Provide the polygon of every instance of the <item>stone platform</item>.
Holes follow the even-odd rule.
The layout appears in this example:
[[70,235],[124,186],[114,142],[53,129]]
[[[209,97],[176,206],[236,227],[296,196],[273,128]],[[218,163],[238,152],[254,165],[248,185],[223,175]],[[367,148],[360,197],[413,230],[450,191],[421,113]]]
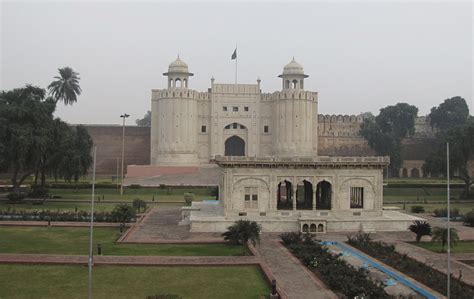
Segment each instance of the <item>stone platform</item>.
[[[224,214],[224,210],[219,202],[214,203],[206,202],[194,202],[189,216],[190,228],[191,232],[224,232],[228,226],[232,225],[236,221],[242,219],[247,219],[258,222],[262,227],[262,232],[280,232],[299,231],[301,227],[300,222],[306,222],[310,221],[326,223],[323,233],[330,232],[356,232],[360,231],[367,232],[402,231],[406,231],[409,225],[416,220],[425,220],[422,218],[396,211],[383,211],[380,216],[345,217],[336,213],[328,212],[326,216],[321,216],[320,211],[279,211],[275,213],[266,213],[265,216],[230,216]],[[307,216],[313,212],[313,217]]]

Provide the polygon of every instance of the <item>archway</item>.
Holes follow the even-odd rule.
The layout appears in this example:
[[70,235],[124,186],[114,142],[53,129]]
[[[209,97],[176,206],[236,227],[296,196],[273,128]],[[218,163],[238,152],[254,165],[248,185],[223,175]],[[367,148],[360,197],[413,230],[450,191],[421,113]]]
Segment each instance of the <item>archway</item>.
[[278,184],[277,195],[277,209],[280,210],[292,210],[293,208],[293,190],[291,182],[285,180],[285,181],[281,182]]
[[330,183],[324,180],[317,184],[316,195],[316,208],[319,210],[330,210],[331,208],[331,194],[332,192]]
[[312,184],[306,180],[304,180],[296,185],[296,208],[302,210],[311,210],[312,208]]
[[406,168],[403,168],[402,171],[402,176],[403,178],[407,178],[408,176],[408,172]]
[[245,156],[245,141],[241,138],[238,136],[234,135],[234,136],[228,138],[225,142],[225,156]]
[[418,169],[416,168],[414,168],[411,170],[410,177],[414,178],[418,178],[420,177],[420,173]]

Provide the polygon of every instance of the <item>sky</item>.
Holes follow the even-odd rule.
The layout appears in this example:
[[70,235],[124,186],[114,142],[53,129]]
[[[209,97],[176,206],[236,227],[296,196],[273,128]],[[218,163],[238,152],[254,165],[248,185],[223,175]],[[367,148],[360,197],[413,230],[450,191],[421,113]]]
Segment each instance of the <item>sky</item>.
[[263,93],[281,90],[281,79],[277,77],[294,55],[309,76],[305,82],[305,89],[319,92],[319,114],[356,114],[369,111],[377,115],[380,108],[400,102],[406,102],[419,107],[419,115],[427,115],[432,107],[453,96],[463,96],[473,111],[473,5],[471,1],[426,1],[418,2],[406,1],[263,2],[133,2],[89,1],[45,2],[41,1],[9,2],[0,0],[1,35],[0,42],[0,90],[7,90],[31,84],[46,88],[56,75],[58,68],[68,66],[80,73],[82,93],[74,106],[59,104],[55,115],[72,124],[121,124],[120,113],[131,114],[130,124],[150,110],[151,89],[166,88],[166,78],[162,75],[178,54],[195,75],[189,79],[189,88],[205,92],[210,86],[210,78],[214,77],[216,83],[234,83],[235,62],[229,58],[237,45],[238,55],[238,83],[254,84],[260,76]]

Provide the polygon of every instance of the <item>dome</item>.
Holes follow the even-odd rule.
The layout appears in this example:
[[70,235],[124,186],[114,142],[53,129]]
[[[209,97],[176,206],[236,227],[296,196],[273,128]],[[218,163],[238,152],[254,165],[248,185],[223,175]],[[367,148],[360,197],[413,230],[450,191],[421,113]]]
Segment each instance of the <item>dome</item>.
[[187,73],[189,74],[188,66],[185,62],[180,59],[179,54],[177,58],[177,59],[169,64],[168,73],[165,74],[172,73]]
[[301,75],[305,77],[307,77],[308,76],[304,74],[303,66],[295,61],[294,56],[292,60],[292,61],[284,66],[283,73],[283,74],[278,77],[280,77],[283,75]]

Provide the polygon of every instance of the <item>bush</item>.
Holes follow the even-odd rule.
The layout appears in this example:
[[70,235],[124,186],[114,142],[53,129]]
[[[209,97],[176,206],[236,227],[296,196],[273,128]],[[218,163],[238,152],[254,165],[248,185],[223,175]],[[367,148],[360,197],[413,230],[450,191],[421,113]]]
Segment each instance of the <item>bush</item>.
[[409,230],[416,234],[416,242],[420,242],[422,236],[427,235],[431,236],[432,232],[431,225],[428,223],[429,222],[416,220],[409,226]]
[[[435,209],[433,212],[434,216],[437,217],[447,217],[447,209],[445,208],[441,208],[443,209]],[[460,216],[459,209],[455,208],[450,210],[450,216],[451,218],[455,218]]]
[[195,198],[193,193],[184,193],[184,199],[186,203],[187,206],[191,206],[193,201],[194,201],[194,197]]
[[132,206],[131,206],[127,204],[120,204],[116,206],[115,207],[111,214],[113,222],[118,222],[123,223],[130,222],[135,216],[135,212]]
[[143,211],[145,211],[147,206],[146,202],[143,200],[137,198],[133,200],[133,206],[138,213],[143,209]]
[[178,295],[172,294],[155,294],[157,295],[147,296],[146,299],[181,299],[182,297]]
[[463,223],[465,226],[469,226],[474,227],[474,210],[467,213],[463,216]]
[[[5,210],[0,210],[0,220],[25,221],[44,221],[48,220],[57,221],[80,222],[86,222],[90,221],[90,213],[85,211],[71,212],[65,212],[45,210],[44,209],[40,210],[17,211],[9,208]],[[94,212],[94,221],[99,222],[114,222],[110,212]]]
[[36,186],[38,187],[34,187],[32,191],[28,194],[29,197],[34,198],[48,198],[49,196],[49,190],[46,188],[40,187],[42,186]]
[[226,232],[222,234],[226,242],[231,245],[245,245],[249,241],[255,246],[260,240],[260,234],[261,228],[257,223],[253,221],[244,220],[236,221],[234,225],[228,227]]
[[421,213],[425,212],[425,210],[423,206],[412,206],[411,208],[411,212],[414,213]]
[[21,201],[25,198],[27,194],[24,192],[10,192],[12,193],[8,193],[6,197],[11,201],[16,202]]
[[372,281],[368,276],[368,271],[362,268],[356,269],[343,260],[338,257],[341,255],[333,255],[312,236],[307,234],[289,233],[281,235],[284,244],[308,269],[318,274],[318,277],[334,291],[340,294],[341,293],[345,296],[337,296],[343,298],[354,298],[357,296],[364,298],[392,298],[384,290],[382,286]]
[[130,187],[130,189],[141,189],[141,185],[137,184],[131,184]]

